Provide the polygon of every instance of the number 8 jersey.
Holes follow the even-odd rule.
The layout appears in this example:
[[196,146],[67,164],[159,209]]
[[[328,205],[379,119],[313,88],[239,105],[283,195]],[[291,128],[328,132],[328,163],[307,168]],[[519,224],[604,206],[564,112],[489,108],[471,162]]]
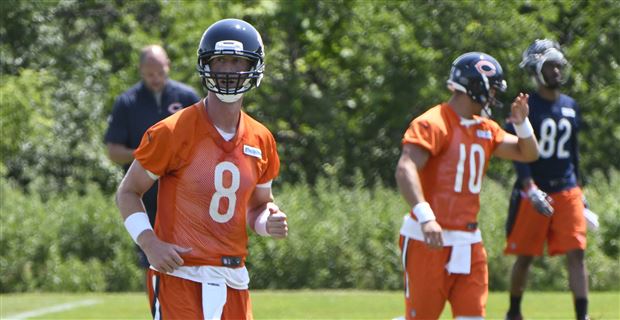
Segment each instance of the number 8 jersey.
[[134,154],[136,159],[150,173],[159,177],[158,209],[154,232],[163,241],[192,248],[191,252],[183,256],[186,266],[218,265],[222,257],[229,256],[245,257],[247,253],[246,213],[248,200],[256,187],[270,187],[279,170],[279,159],[274,138],[267,128],[242,111],[236,135],[229,141],[225,141],[210,120],[203,100],[165,119],[148,129]]
[[455,230],[472,231],[477,228],[477,216],[479,209],[479,194],[481,190],[483,176],[486,171],[491,155],[497,146],[503,141],[505,132],[497,123],[492,120],[476,116],[472,119],[463,119],[445,102],[430,109],[412,121],[403,138],[402,143],[416,144],[429,152],[430,156],[423,170],[418,171],[425,198],[429,203],[435,214],[437,221],[444,229]]

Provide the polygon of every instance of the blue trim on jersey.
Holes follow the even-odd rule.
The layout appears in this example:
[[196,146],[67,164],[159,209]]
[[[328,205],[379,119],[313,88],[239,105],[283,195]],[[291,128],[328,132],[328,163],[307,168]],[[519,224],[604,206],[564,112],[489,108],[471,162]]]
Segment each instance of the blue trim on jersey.
[[[514,162],[519,182],[526,178],[531,177],[540,189],[548,193],[556,192],[577,186],[577,178],[579,162],[578,153],[578,141],[577,137],[581,121],[578,105],[571,97],[563,94],[555,101],[544,100],[538,93],[531,93],[529,100],[530,109],[528,118],[532,124],[536,136],[538,140],[540,157],[537,161],[527,164]],[[507,125],[506,130],[514,134],[514,129],[512,125]]]

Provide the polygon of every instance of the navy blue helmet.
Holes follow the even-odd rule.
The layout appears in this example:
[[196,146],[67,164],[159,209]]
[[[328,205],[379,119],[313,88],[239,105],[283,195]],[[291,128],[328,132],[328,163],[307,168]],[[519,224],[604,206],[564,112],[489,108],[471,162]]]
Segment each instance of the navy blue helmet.
[[502,106],[494,97],[490,95],[491,87],[504,93],[507,87],[502,68],[498,61],[490,55],[480,52],[469,52],[458,57],[452,64],[449,78],[447,81],[448,88],[453,91],[459,91],[467,94],[473,100],[481,105],[486,109],[489,106]]
[[[234,19],[223,19],[210,26],[202,36],[198,50],[197,70],[202,80],[202,84],[210,91],[216,93],[220,100],[227,102],[233,102],[239,99],[241,95],[254,87],[259,87],[265,67],[264,59],[265,55],[262,39],[258,31],[250,24],[242,20]],[[242,72],[214,72],[210,69],[209,62],[215,57],[225,55],[240,57],[252,61],[250,70]]]
[[565,68],[569,65],[558,43],[549,39],[537,39],[523,52],[522,59],[519,66],[535,77],[536,80],[541,84],[545,86],[549,86],[549,84],[542,73],[542,69],[545,62],[557,62],[562,68],[562,79],[559,81],[561,85],[566,82],[568,72]]

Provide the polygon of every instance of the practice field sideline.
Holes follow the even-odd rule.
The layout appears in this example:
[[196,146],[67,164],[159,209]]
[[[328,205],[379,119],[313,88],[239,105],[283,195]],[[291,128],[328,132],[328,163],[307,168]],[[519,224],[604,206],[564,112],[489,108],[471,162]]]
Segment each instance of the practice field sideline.
[[[402,293],[390,291],[320,290],[277,291],[255,290],[251,292],[254,309],[254,315],[257,320],[265,319],[391,319],[402,315],[403,311]],[[148,319],[147,299],[143,293],[99,293],[76,294],[36,293],[34,294],[10,294],[0,295],[0,318],[5,319]],[[547,292],[527,292],[524,299],[524,314],[531,319],[574,319],[571,293]],[[590,315],[592,320],[620,319],[620,292],[593,292],[590,296]],[[504,292],[495,292],[490,294],[487,310],[487,319],[503,319],[507,306],[508,295]],[[445,308],[442,319],[451,319],[451,314],[449,308]]]

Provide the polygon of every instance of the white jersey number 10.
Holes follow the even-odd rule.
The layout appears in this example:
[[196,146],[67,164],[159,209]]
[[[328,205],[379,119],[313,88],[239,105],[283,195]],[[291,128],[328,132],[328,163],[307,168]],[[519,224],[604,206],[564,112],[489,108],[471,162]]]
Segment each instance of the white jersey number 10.
[[[478,144],[472,144],[469,150],[469,175],[468,188],[470,192],[476,194],[480,193],[481,189],[483,171],[485,164],[485,152],[482,146]],[[465,168],[465,162],[468,155],[467,149],[465,144],[461,143],[459,146],[459,159],[456,170],[456,174],[454,187],[454,191],[459,193],[462,192],[463,186],[463,179]]]

